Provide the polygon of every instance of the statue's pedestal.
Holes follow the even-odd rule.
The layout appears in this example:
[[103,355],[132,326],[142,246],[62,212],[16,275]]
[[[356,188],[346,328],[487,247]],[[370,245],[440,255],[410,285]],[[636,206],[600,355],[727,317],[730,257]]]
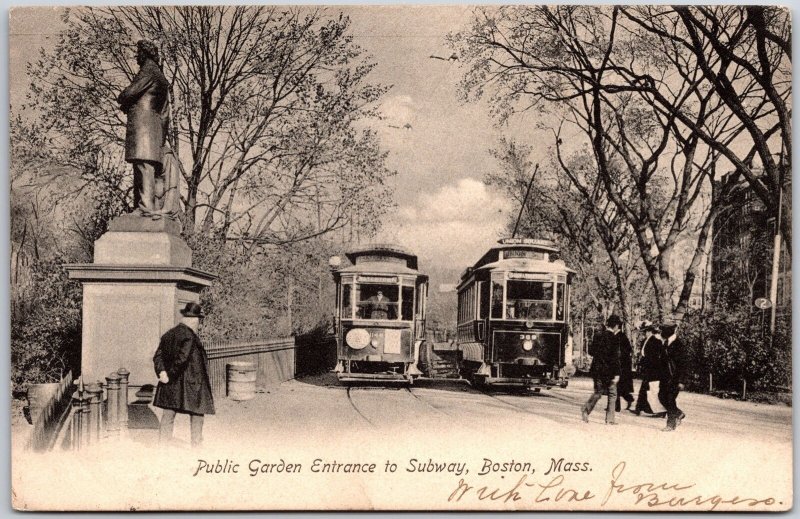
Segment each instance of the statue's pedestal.
[[[179,322],[181,309],[189,302],[198,302],[200,289],[211,285],[215,275],[191,268],[191,249],[170,227],[166,233],[164,224],[143,222],[138,226],[134,221],[146,219],[127,215],[122,225],[116,220],[109,226],[110,230],[95,242],[94,262],[89,264],[73,264],[67,266],[70,278],[83,282],[83,306],[81,372],[85,382],[104,380],[108,374],[124,367],[130,371],[130,384],[136,386],[157,383],[152,360],[161,335]],[[121,227],[133,230],[115,230]]]

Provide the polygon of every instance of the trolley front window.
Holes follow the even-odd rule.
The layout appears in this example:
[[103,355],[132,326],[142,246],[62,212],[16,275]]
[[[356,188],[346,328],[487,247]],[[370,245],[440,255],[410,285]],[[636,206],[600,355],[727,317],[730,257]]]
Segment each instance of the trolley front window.
[[399,300],[399,286],[394,284],[371,284],[360,283],[356,285],[356,318],[360,319],[383,320],[397,320],[399,312],[398,304]]
[[357,283],[353,284],[342,284],[341,319],[392,320],[413,321],[415,304],[415,288],[411,286],[401,286],[397,284],[381,283]]
[[506,319],[554,320],[554,284],[550,282],[519,280],[508,280],[507,285],[506,308]]

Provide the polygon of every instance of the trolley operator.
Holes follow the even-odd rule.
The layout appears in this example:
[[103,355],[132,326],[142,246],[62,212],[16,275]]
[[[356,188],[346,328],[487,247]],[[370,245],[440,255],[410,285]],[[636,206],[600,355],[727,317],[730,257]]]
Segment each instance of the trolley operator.
[[389,299],[384,296],[382,290],[378,290],[376,295],[371,297],[367,301],[368,303],[369,319],[389,319],[390,305]]

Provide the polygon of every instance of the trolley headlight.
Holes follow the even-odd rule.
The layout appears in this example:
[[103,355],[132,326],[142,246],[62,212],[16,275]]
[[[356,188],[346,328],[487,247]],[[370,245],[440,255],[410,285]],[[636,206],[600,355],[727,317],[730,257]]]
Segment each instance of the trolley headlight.
[[533,346],[533,341],[531,340],[525,340],[522,345],[522,346],[525,351],[529,351],[532,350]]
[[372,340],[368,331],[364,329],[355,328],[348,331],[345,337],[345,341],[350,348],[358,350],[362,349],[369,345]]

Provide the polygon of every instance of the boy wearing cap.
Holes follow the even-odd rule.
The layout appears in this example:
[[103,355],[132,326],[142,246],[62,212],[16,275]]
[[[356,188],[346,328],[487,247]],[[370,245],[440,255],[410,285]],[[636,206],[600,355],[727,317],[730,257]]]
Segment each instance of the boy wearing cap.
[[172,438],[175,415],[181,413],[190,415],[191,439],[192,446],[199,446],[202,442],[202,431],[204,415],[215,413],[209,378],[206,367],[207,363],[206,353],[197,334],[200,319],[204,317],[201,306],[196,303],[188,303],[181,312],[182,316],[181,322],[163,335],[153,359],[155,371],[159,379],[153,404],[163,409],[159,436],[160,442],[167,442]]

